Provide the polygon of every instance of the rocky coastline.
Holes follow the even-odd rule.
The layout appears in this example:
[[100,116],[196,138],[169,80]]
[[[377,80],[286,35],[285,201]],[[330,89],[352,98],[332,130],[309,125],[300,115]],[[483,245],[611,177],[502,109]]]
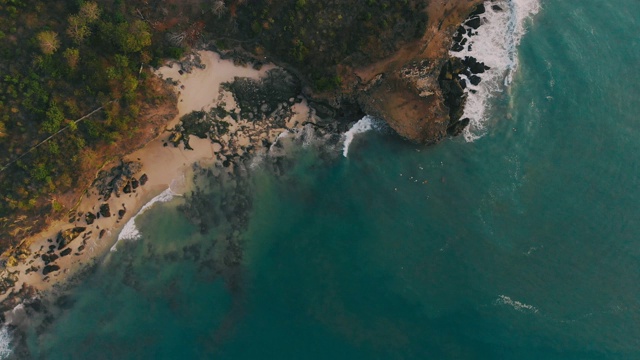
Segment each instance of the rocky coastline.
[[[449,56],[449,51],[463,45],[456,34],[479,24],[482,0],[454,1],[451,7],[431,5],[430,27],[422,39],[409,45],[390,58],[363,69],[352,69],[352,81],[337,92],[315,94],[291,71],[271,65],[243,52],[231,51],[203,61],[203,52],[195,52],[158,73],[165,81],[173,85],[178,95],[180,115],[166,126],[166,131],[142,150],[129,155],[99,173],[79,208],[62,221],[7,253],[0,275],[0,310],[7,315],[20,304],[37,304],[40,297],[54,289],[64,287],[64,281],[93,268],[116,240],[118,231],[145,203],[172,183],[172,174],[182,172],[186,167],[198,175],[195,183],[182,188],[190,199],[202,198],[202,180],[210,186],[222,177],[241,177],[248,163],[256,154],[271,153],[270,165],[276,173],[286,174],[287,158],[279,155],[285,133],[301,141],[307,136],[324,137],[327,144],[336,144],[349,125],[365,114],[383,119],[402,137],[418,143],[433,143],[461,133],[468,124],[468,119],[461,119],[464,102],[465,81],[480,81],[473,76],[483,71],[484,65],[472,58],[463,60]],[[212,71],[212,67],[229,69],[229,65],[244,68],[241,73],[210,87],[200,88],[196,93],[207,92],[210,96],[201,103],[185,105],[192,90],[188,79],[196,77],[203,71]],[[242,220],[250,207],[250,200],[238,192],[242,181],[238,180],[235,192],[221,202],[219,217],[235,217]],[[226,240],[225,262],[232,265],[241,262],[242,255],[237,236]],[[203,209],[191,203],[181,209],[206,232],[208,223],[200,219]],[[173,158],[171,174],[166,178],[153,174],[153,167],[162,162],[170,151]],[[246,224],[234,220],[234,235]],[[205,169],[199,162],[210,164]]]
[[[174,86],[179,96],[180,116],[168,125],[161,136],[141,150],[125,157],[112,166],[100,171],[78,209],[43,233],[24,242],[6,255],[4,268],[0,274],[0,309],[5,312],[56,287],[63,287],[66,278],[93,266],[111,247],[123,225],[152,197],[173,184],[183,171],[203,168],[198,163],[203,162],[216,169],[215,180],[222,176],[236,176],[256,152],[265,152],[282,146],[278,143],[282,134],[299,132],[338,133],[340,129],[333,120],[321,119],[300,92],[299,82],[287,72],[272,65],[259,70],[250,67],[236,66],[229,60],[223,60],[216,52],[196,52],[160,71],[159,75]],[[191,97],[187,86],[191,86],[190,81],[201,76],[198,72],[214,72],[219,64],[242,70],[240,76],[230,76],[229,81],[220,81],[217,88],[191,89],[197,92],[206,91],[210,95],[206,100],[183,106]],[[167,153],[176,158],[169,167],[175,171],[173,175],[153,175],[161,172]],[[181,184],[175,191],[190,189],[189,185]]]

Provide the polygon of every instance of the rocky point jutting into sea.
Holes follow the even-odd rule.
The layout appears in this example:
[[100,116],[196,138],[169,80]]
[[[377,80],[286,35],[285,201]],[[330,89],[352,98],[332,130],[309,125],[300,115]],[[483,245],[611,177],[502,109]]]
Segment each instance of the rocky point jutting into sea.
[[[353,68],[344,65],[340,71],[344,83],[337,89],[327,92],[314,92],[298,74],[296,69],[273,58],[258,57],[239,49],[223,51],[210,44],[159,70],[158,75],[175,88],[177,95],[179,116],[163,126],[166,130],[143,148],[112,163],[99,173],[79,204],[66,218],[54,224],[42,233],[31,236],[3,255],[4,265],[0,281],[0,298],[10,324],[23,318],[9,312],[22,302],[28,305],[18,312],[37,311],[40,298],[47,294],[54,296],[64,280],[91,271],[101,258],[117,248],[117,242],[136,239],[134,216],[146,209],[149,202],[164,201],[191,191],[198,194],[197,185],[190,180],[191,173],[207,174],[199,164],[204,162],[215,169],[214,180],[224,176],[237,176],[257,154],[272,153],[275,171],[285,172],[286,160],[276,155],[288,136],[304,142],[306,137],[323,138],[327,146],[340,143],[342,134],[356,121],[365,115],[386,121],[400,136],[417,143],[435,143],[448,136],[460,134],[469,123],[469,119],[462,118],[467,80],[476,86],[479,81],[478,75],[488,68],[472,57],[460,59],[449,54],[463,45],[462,32],[471,37],[481,22],[485,8],[479,0],[431,1],[426,9],[429,21],[423,36],[404,45],[392,55],[363,67]],[[247,203],[240,191],[225,213],[234,214],[235,205]],[[238,246],[232,237],[229,242],[231,262],[236,261]],[[197,222],[198,208],[193,206],[184,210]]]

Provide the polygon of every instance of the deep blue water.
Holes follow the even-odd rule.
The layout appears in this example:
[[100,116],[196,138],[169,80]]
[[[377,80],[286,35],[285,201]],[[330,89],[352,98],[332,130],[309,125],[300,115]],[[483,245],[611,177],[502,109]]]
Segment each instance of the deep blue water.
[[[247,226],[238,231],[223,222],[203,235],[177,208],[182,200],[157,206],[138,219],[143,238],[114,252],[69,295],[71,305],[43,331],[29,330],[28,343],[32,356],[51,359],[99,358],[342,359],[571,359],[640,358],[640,105],[640,19],[640,1],[628,0],[616,2],[544,0],[519,48],[519,66],[511,86],[493,99],[485,135],[470,143],[459,137],[428,148],[411,145],[384,131],[357,135],[346,159],[339,154],[327,157],[315,147],[300,149],[285,177],[260,167],[252,172],[245,187],[251,201]],[[226,263],[230,250],[225,240],[234,231],[243,253],[240,264]]]

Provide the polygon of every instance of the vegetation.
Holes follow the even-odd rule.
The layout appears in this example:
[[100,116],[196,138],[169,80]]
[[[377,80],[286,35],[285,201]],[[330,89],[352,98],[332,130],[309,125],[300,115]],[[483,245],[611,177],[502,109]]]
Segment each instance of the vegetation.
[[165,57],[179,58],[189,48],[204,39],[213,40],[220,49],[242,48],[256,56],[266,55],[296,72],[306,84],[321,92],[339,88],[343,82],[343,68],[362,66],[392,54],[401,45],[423,35],[426,22],[425,0],[95,0],[43,1],[39,0],[0,0],[0,189],[0,249],[19,241],[22,236],[38,230],[48,215],[60,216],[70,209],[72,201],[61,199],[63,193],[77,199],[80,189],[87,186],[95,173],[105,161],[122,155],[133,148],[144,126],[145,113],[167,102],[166,89],[150,72],[147,65],[158,66]]
[[284,1],[256,0],[249,6],[239,8],[239,14],[241,33],[253,33],[259,45],[278,58],[294,66],[304,74],[316,90],[321,91],[329,90],[339,87],[342,82],[339,66],[355,67],[365,65],[390,55],[402,44],[420,37],[424,33],[427,19],[425,10],[426,0],[292,0]]
[[[135,8],[121,1],[59,1],[53,2],[14,0],[0,0],[0,132],[0,248],[16,241],[29,230],[34,231],[44,223],[42,214],[61,213],[65,203],[68,211],[70,202],[57,201],[55,197],[81,187],[86,187],[101,164],[111,157],[123,155],[136,132],[141,131],[141,109],[161,103],[164,89],[143,65],[160,62],[157,57],[165,56],[163,36],[159,35],[155,47],[151,26],[135,14]],[[62,129],[66,130],[30,152],[30,148]],[[81,122],[73,121],[99,108],[104,109]]]

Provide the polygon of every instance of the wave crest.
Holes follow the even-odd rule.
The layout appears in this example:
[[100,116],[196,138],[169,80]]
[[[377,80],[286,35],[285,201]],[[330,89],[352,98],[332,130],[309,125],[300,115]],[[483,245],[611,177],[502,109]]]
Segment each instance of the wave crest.
[[173,199],[174,196],[178,195],[173,192],[171,188],[167,189],[144,205],[133,217],[129,219],[122,229],[115,244],[111,247],[110,251],[117,251],[117,246],[120,241],[125,240],[135,240],[140,239],[141,235],[135,223],[135,219],[150,208],[156,203],[160,202],[161,203],[167,202]]
[[344,133],[343,151],[343,155],[346,159],[348,156],[349,148],[355,136],[355,135],[363,133],[377,128],[376,121],[372,117],[367,115],[354,124],[348,131]]

